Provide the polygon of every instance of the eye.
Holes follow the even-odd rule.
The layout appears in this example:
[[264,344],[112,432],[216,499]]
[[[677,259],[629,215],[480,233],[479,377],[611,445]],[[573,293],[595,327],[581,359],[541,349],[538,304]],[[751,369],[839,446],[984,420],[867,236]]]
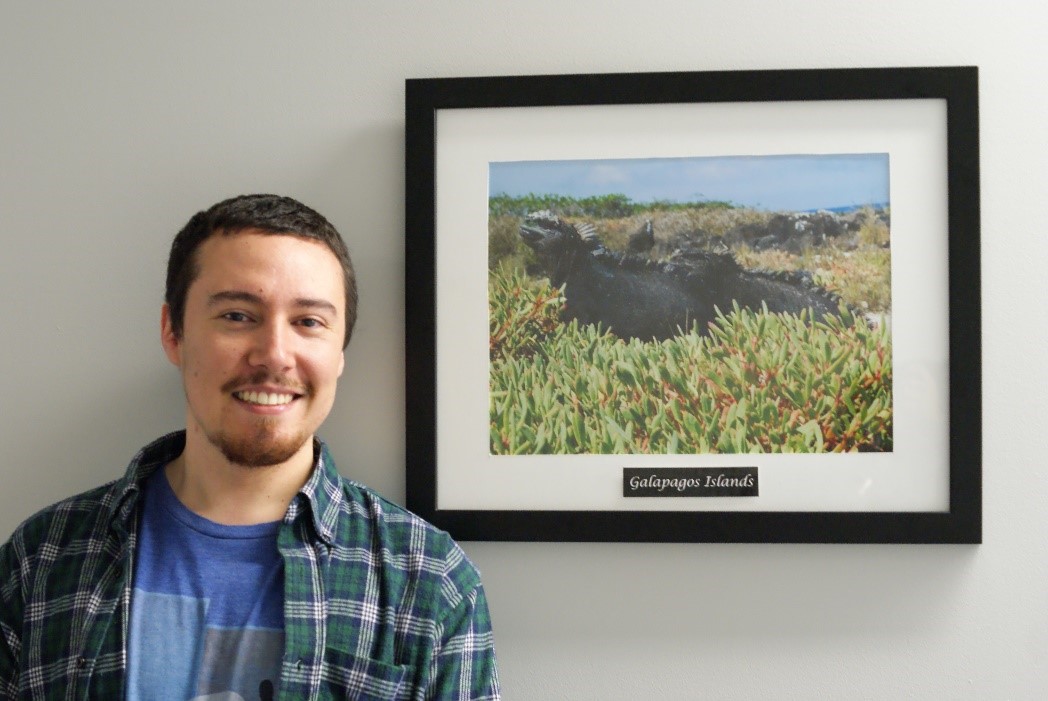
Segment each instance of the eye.
[[248,322],[250,319],[245,313],[237,311],[232,311],[221,314],[221,318],[233,322]]
[[318,319],[314,318],[304,318],[298,322],[300,325],[311,329],[322,328],[324,325],[322,321]]

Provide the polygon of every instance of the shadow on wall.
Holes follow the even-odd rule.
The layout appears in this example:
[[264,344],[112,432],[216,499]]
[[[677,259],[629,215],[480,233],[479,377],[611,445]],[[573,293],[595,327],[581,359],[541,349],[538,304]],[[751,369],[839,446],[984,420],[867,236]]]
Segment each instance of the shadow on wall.
[[[47,381],[48,389],[67,388],[61,396],[24,404],[27,413],[8,420],[4,431],[12,438],[5,452],[4,490],[0,498],[0,540],[5,540],[19,523],[40,509],[61,499],[120,477],[131,459],[142,446],[164,433],[184,427],[184,396],[178,371],[168,363],[157,342],[154,347],[155,357],[126,363],[124,371],[111,367],[105,372],[81,373],[70,357],[69,367],[57,369]],[[119,348],[108,349],[110,357],[120,358]]]
[[[955,603],[977,551],[974,546],[717,544],[679,544],[467,543],[466,551],[484,573],[497,631],[509,638],[548,638],[554,629],[558,639],[613,639],[628,629],[631,639],[672,640],[742,641],[786,642],[806,638],[850,640],[880,633],[895,639],[956,617]],[[513,592],[519,599],[511,601],[500,600],[499,592]],[[487,559],[498,565],[484,568]]]
[[403,123],[376,123],[351,133],[345,142],[333,144],[307,176],[301,187],[301,198],[329,218],[346,240],[354,261],[360,298],[358,322],[346,354],[346,365],[332,412],[318,434],[328,442],[341,472],[368,485],[394,501],[403,504],[405,491],[404,458],[404,140]]

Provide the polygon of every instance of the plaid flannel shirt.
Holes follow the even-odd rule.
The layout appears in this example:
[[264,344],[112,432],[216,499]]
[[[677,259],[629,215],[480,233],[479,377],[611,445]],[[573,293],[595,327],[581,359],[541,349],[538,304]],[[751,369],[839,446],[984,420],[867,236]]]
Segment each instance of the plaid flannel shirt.
[[[499,691],[489,614],[479,574],[450,537],[363,486],[341,477],[322,441],[315,444],[317,463],[310,479],[291,502],[277,537],[285,568],[285,651],[281,669],[279,699],[357,698],[376,699],[499,699]],[[181,453],[185,432],[176,432],[153,442],[136,455],[122,479],[51,506],[25,521],[0,549],[0,699],[123,699],[127,656],[127,636],[141,481]]]

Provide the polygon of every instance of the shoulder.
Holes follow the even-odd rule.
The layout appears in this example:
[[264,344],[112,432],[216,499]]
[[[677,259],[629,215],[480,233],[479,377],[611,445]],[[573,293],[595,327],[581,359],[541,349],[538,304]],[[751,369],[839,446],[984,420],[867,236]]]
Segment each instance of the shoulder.
[[119,521],[124,531],[129,530],[131,511],[139,486],[147,477],[179,454],[184,446],[184,431],[176,431],[155,440],[138,451],[125,470],[123,476],[100,486],[64,499],[37,512],[18,526],[6,545],[23,545],[30,550],[46,545],[58,545],[71,543],[84,538],[98,537],[115,520]]
[[48,577],[47,573],[66,572],[70,581],[76,581],[75,573],[90,555],[100,553],[111,520],[112,506],[118,493],[116,481],[68,498],[42,509],[21,523],[0,548],[0,592],[4,601],[10,604],[18,591],[26,591],[32,581],[37,581],[41,576]]
[[106,484],[67,498],[42,509],[29,517],[18,526],[4,545],[4,549],[13,548],[30,555],[43,547],[62,547],[83,539],[93,537],[111,516],[114,503],[118,495],[117,481]]
[[480,573],[449,534],[362,484],[342,477],[342,488],[345,510],[344,523],[339,526],[339,544],[351,547],[366,547],[385,570],[384,576],[399,580],[406,586],[417,586],[420,581],[431,582],[450,606],[457,606],[480,586]]

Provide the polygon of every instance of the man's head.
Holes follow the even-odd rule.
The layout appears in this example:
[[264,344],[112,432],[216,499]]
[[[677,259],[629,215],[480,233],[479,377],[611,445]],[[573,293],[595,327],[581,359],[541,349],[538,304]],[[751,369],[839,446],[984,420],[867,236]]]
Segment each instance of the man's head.
[[343,348],[348,345],[355,324],[357,312],[357,293],[355,275],[349,252],[338,231],[318,212],[291,198],[267,194],[241,195],[225,200],[193,216],[173,241],[168,261],[165,296],[165,301],[170,310],[172,326],[177,335],[181,336],[187,294],[190,286],[199,273],[197,250],[202,243],[213,235],[231,236],[249,229],[275,235],[289,235],[320,241],[333,253],[341,266],[345,293],[345,333]]
[[199,447],[212,446],[234,464],[256,467],[281,464],[311,452],[311,437],[330,411],[344,363],[342,350],[349,337],[356,298],[348,254],[338,234],[320,215],[292,200],[270,196],[249,196],[227,201],[193,217],[173,243],[168,279],[168,299],[162,310],[162,344],[169,359],[181,370],[187,401],[187,441]]

